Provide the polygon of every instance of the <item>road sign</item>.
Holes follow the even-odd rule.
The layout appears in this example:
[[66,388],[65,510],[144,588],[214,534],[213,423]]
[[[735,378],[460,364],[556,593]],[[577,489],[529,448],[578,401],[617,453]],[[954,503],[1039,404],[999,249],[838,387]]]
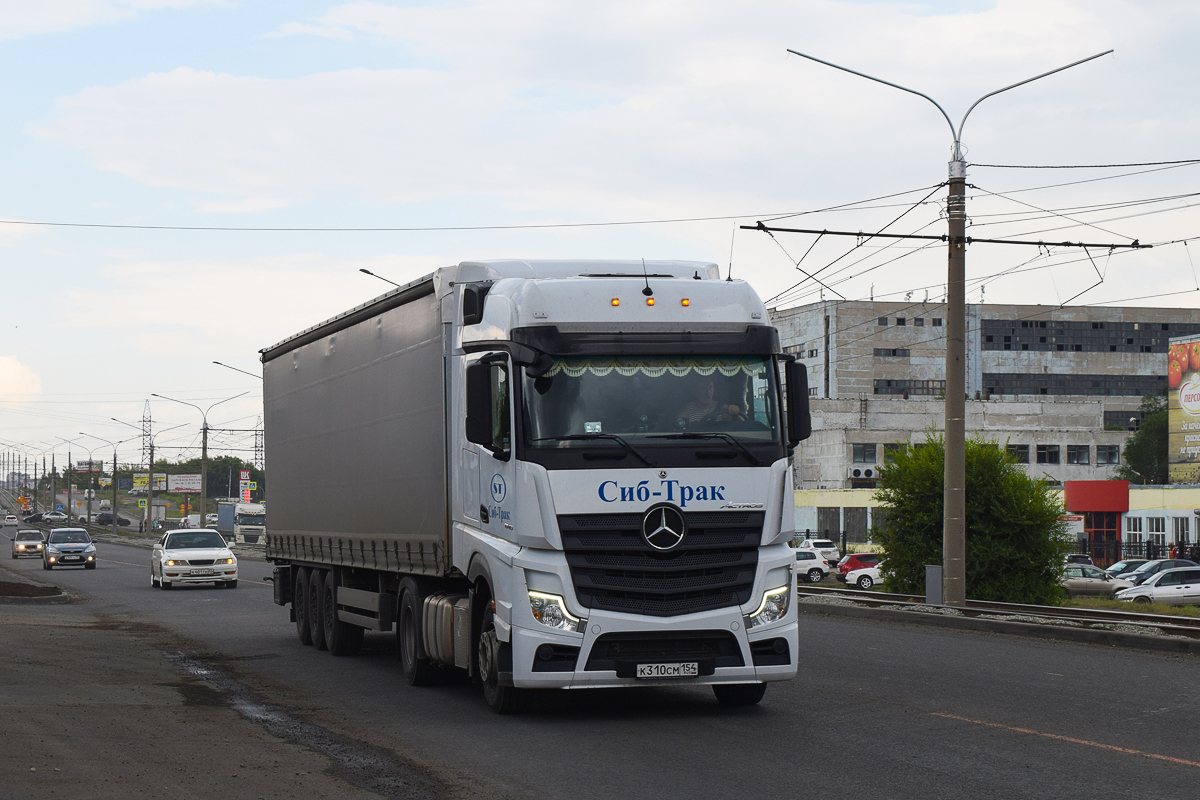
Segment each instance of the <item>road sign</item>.
[[143,509],[147,507],[147,500],[145,499],[140,499],[138,502],[138,507]]
[[64,508],[63,504],[59,503],[60,504],[56,504],[56,511],[58,512],[62,512]]
[[257,482],[253,481],[249,481],[248,484],[248,489],[252,491],[258,490],[257,489]]

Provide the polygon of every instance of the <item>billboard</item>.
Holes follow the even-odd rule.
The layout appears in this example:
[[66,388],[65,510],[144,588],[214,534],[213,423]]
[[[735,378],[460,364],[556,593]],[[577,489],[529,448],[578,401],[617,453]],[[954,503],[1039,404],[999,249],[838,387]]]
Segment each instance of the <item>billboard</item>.
[[198,472],[197,474],[183,474],[169,475],[167,482],[168,486],[167,491],[171,493],[200,493],[201,489],[201,476]]
[[1168,414],[1169,424],[1168,445],[1169,483],[1200,483],[1200,336],[1171,338],[1168,354]]
[[[132,487],[134,491],[146,492],[148,483],[148,473],[134,473]],[[154,491],[159,492],[166,491],[167,485],[167,475],[155,473]]]

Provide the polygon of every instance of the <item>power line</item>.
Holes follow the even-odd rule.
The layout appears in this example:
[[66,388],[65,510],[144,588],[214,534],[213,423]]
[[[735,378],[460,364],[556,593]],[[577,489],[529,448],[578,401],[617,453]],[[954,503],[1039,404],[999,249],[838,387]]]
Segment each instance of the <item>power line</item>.
[[969,163],[968,167],[1018,169],[1091,169],[1114,168],[1124,168],[1148,166],[1173,165],[1183,165],[1200,163],[1200,159],[1188,159],[1184,160],[1112,164],[1074,165],[1010,165]]

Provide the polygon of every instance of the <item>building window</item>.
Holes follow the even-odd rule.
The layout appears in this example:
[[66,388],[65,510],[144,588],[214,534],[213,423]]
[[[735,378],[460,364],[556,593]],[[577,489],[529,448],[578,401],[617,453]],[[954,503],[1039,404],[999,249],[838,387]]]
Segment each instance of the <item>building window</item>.
[[1165,545],[1165,517],[1147,517],[1147,524],[1148,540],[1157,544]]
[[809,390],[809,395],[814,397],[818,395],[818,388],[816,387],[810,387]]
[[853,454],[853,463],[876,463],[876,444],[852,444]]
[[905,348],[874,348],[874,357],[909,357],[910,353],[910,350]]
[[914,318],[914,325],[917,327],[923,327],[925,323],[924,318]]
[[1005,447],[1007,452],[1018,463],[1029,464],[1029,445],[1019,444],[1010,444]]
[[931,325],[934,327],[938,327],[942,326],[942,319],[936,317],[931,319]]
[[1107,464],[1120,464],[1120,445],[1097,445],[1097,453],[1096,462],[1098,465]]
[[1173,517],[1173,524],[1174,542],[1182,544],[1190,542],[1190,519],[1187,517]]
[[808,356],[809,358],[813,358],[817,357],[818,353],[818,349],[812,349],[808,350]]
[[1086,465],[1090,463],[1090,445],[1067,445],[1067,463],[1071,464]]
[[874,395],[910,395],[939,396],[944,394],[945,388],[945,380],[894,379],[890,380],[876,379],[874,383]]
[[902,317],[896,317],[896,326],[906,326],[907,322],[906,318]]
[[880,326],[888,326],[888,317],[884,316],[878,318],[877,323]]
[[1036,450],[1036,459],[1038,464],[1060,464],[1060,447],[1057,445],[1037,445]]
[[904,443],[886,443],[884,446],[884,463],[891,463],[897,453],[901,452],[906,446]]
[[1129,543],[1141,543],[1143,538],[1142,527],[1142,518],[1138,517],[1126,517],[1126,541]]

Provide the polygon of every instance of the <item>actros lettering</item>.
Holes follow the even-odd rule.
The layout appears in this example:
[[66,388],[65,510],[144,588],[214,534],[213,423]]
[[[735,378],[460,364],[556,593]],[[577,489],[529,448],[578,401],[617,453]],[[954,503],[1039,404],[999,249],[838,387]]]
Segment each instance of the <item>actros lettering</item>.
[[611,480],[599,484],[598,493],[601,500],[607,503],[620,502],[635,502],[644,503],[654,498],[676,503],[685,508],[688,502],[695,501],[725,500],[724,493],[726,486],[708,485],[695,486],[684,484],[677,480],[661,480],[656,487],[652,487],[649,480],[643,480],[634,485],[623,486]]

